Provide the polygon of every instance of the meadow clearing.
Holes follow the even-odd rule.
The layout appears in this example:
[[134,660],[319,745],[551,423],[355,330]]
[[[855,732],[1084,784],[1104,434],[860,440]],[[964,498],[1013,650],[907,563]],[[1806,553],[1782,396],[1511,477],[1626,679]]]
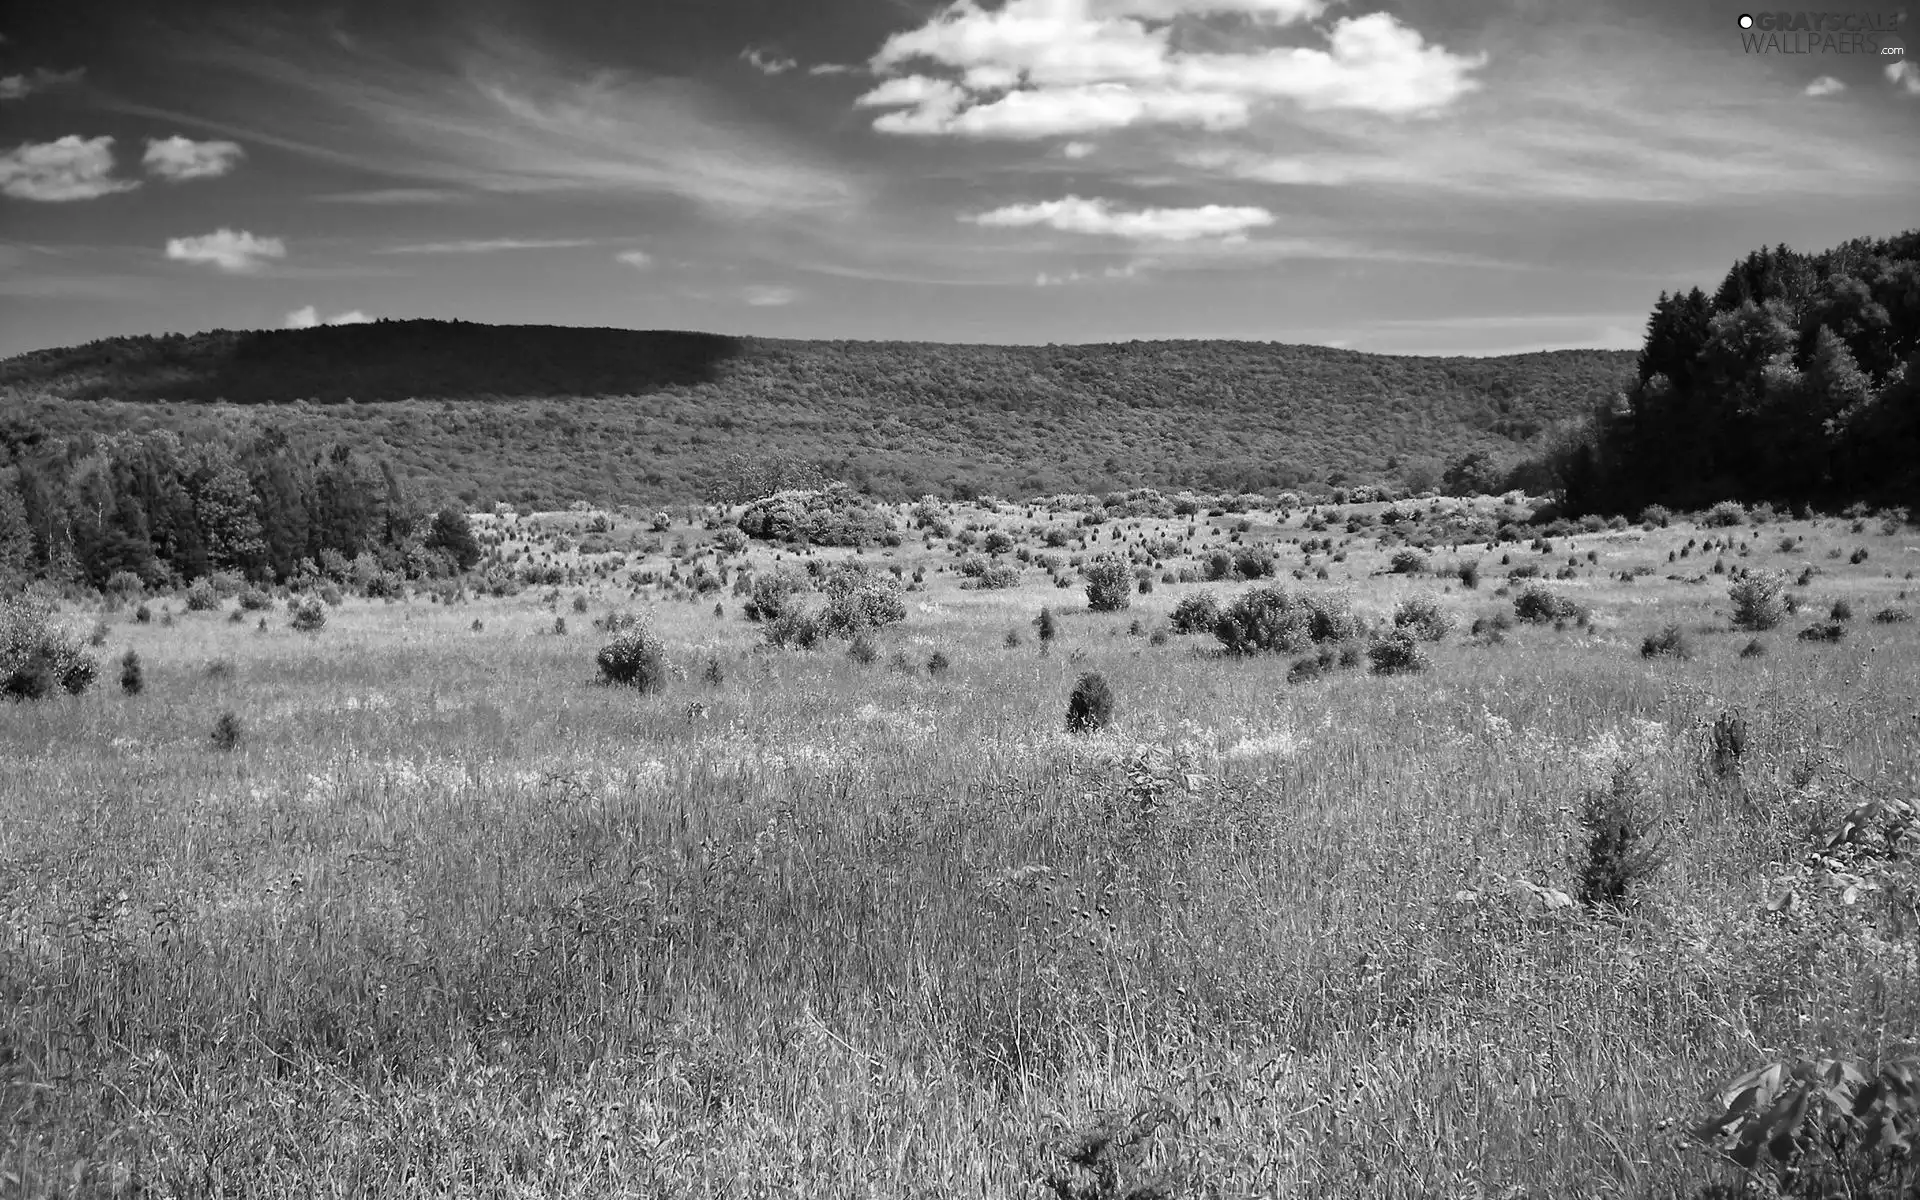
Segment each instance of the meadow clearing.
[[[836,639],[808,651],[769,647],[730,591],[677,600],[606,577],[506,597],[343,599],[316,633],[289,629],[285,602],[239,621],[150,597],[152,620],[69,599],[59,618],[80,633],[102,620],[101,683],[83,695],[0,705],[0,1194],[29,1196],[1388,1197],[1708,1196],[1745,1178],[1689,1134],[1720,1084],[1768,1061],[1839,1055],[1884,1062],[1920,1041],[1920,874],[1866,836],[1817,857],[1861,802],[1920,794],[1920,641],[1917,530],[1875,517],[1614,528],[1529,543],[1436,545],[1425,571],[1395,574],[1380,529],[1308,531],[1306,510],[1109,521],[1090,547],[1177,541],[1169,570],[1234,541],[1271,545],[1288,590],[1343,595],[1370,621],[1423,594],[1457,620],[1421,672],[1297,671],[1291,654],[1226,656],[1208,634],[1163,635],[1178,601],[1203,590],[1231,600],[1254,582],[1160,582],[1111,613],[1030,568],[1011,589],[962,590],[952,543],[917,531],[861,557],[925,575],[866,663]],[[1585,798],[1618,786],[1643,796],[1665,854],[1622,913],[1579,904]],[[651,615],[673,677],[649,694],[596,679],[597,620],[619,607]],[[1729,628],[1729,572],[1785,570],[1800,610],[1766,633]],[[1512,615],[1526,565],[1592,618],[1469,631],[1475,619]],[[1067,695],[1084,672],[1100,672],[1116,699],[1109,727],[1069,734]],[[951,521],[1031,533],[1025,510],[951,505]],[[1642,656],[1643,639],[1673,624],[1688,653]],[[114,686],[128,648],[146,667],[139,695]],[[779,550],[757,544],[729,561],[766,568]],[[230,750],[208,737],[224,712],[238,723]],[[1032,624],[1043,605],[1059,619],[1047,645]],[[674,527],[698,555],[709,530]],[[1837,641],[1797,636],[1831,621]]]

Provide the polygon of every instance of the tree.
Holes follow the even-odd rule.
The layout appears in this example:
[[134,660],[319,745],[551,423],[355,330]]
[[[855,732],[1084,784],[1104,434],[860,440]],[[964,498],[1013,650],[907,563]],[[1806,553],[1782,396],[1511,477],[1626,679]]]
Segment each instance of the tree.
[[202,483],[194,497],[194,509],[206,546],[209,560],[216,569],[233,569],[249,574],[257,573],[265,563],[267,549],[257,511],[257,500],[247,475],[237,464],[229,462],[217,469]]
[[1460,497],[1497,494],[1503,490],[1506,474],[1487,451],[1476,450],[1459,457],[1449,463],[1442,477],[1443,489],[1447,495]]
[[0,592],[24,580],[30,572],[33,546],[31,530],[25,505],[8,473],[0,473]]
[[478,563],[483,555],[482,547],[472,530],[468,515],[462,510],[450,506],[441,509],[434,515],[424,543],[427,548],[442,550],[449,555],[461,571],[469,570]]

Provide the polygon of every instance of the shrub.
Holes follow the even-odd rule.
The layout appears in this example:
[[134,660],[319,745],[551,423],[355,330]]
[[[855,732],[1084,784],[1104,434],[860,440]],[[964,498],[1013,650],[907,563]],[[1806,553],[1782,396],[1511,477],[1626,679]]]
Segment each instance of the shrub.
[[767,644],[782,648],[811,649],[819,642],[823,635],[818,618],[810,612],[797,608],[782,612],[779,616],[763,625],[763,635]]
[[951,665],[950,660],[944,652],[936,650],[932,653],[927,661],[926,666],[929,675],[936,677],[942,676],[949,670]]
[[1455,618],[1441,607],[1435,598],[1428,596],[1415,596],[1402,600],[1394,612],[1393,623],[1395,627],[1417,640],[1435,642],[1442,640],[1455,624]]
[[1176,605],[1170,617],[1172,631],[1179,634],[1211,633],[1218,622],[1221,609],[1217,598],[1212,592],[1199,592],[1183,597]]
[[1016,587],[1020,580],[1020,569],[1012,563],[992,563],[984,564],[983,568],[973,579],[973,587],[982,590],[1001,590]]
[[1395,552],[1390,561],[1390,570],[1396,574],[1424,574],[1428,569],[1428,558],[1417,550],[1408,548]]
[[1862,547],[1854,550],[1849,557],[1850,564],[1854,565],[1858,565],[1867,561],[1869,557],[1869,553],[1866,548]]
[[1639,520],[1644,527],[1650,530],[1656,528],[1665,528],[1671,525],[1672,514],[1666,507],[1656,504],[1648,506],[1642,510]]
[[1249,590],[1222,611],[1215,625],[1215,635],[1230,653],[1295,652],[1311,644],[1346,640],[1358,634],[1360,624],[1343,602],[1293,594],[1272,586]]
[[578,614],[585,614],[589,609],[589,601],[585,594],[576,594],[572,601],[572,607],[574,612]]
[[265,592],[256,588],[249,588],[240,593],[238,601],[240,610],[250,611],[270,611],[274,603],[273,598]]
[[1644,658],[1669,657],[1686,659],[1691,656],[1683,633],[1677,624],[1669,624],[1656,633],[1650,634],[1643,640],[1640,652]]
[[1085,567],[1085,589],[1090,607],[1093,611],[1106,612],[1116,611],[1129,607],[1132,576],[1125,562],[1115,556],[1104,556]]
[[152,614],[150,606],[144,601],[137,606],[134,614],[136,623],[147,624],[151,622]]
[[1270,577],[1275,574],[1277,563],[1273,551],[1266,546],[1251,546],[1240,549],[1233,557],[1233,571],[1241,578],[1250,580]]
[[86,691],[94,682],[97,672],[97,661],[83,650],[78,640],[51,623],[51,611],[22,597],[0,600],[0,693],[14,699],[40,699],[58,690],[75,696]]
[[826,608],[819,619],[823,632],[835,636],[851,636],[905,620],[907,612],[899,581],[890,574],[870,571],[854,565],[846,565],[825,577],[823,587],[828,597]]
[[290,626],[298,632],[317,632],[325,626],[327,619],[326,609],[323,604],[310,597],[292,606]]
[[93,647],[100,647],[105,645],[109,636],[109,628],[104,620],[98,620],[90,632],[88,639],[88,644]]
[[187,610],[193,612],[211,611],[220,607],[220,598],[211,581],[204,576],[194,580],[186,590],[184,597]]
[[1463,586],[1469,589],[1477,589],[1480,578],[1480,569],[1478,560],[1472,560],[1461,563],[1456,570],[1456,574]]
[[1854,614],[1850,601],[1844,598],[1836,600],[1832,605],[1829,614],[1831,620],[1836,622],[1852,620]]
[[1075,684],[1069,698],[1066,720],[1067,730],[1078,733],[1095,732],[1106,727],[1112,720],[1114,700],[1110,687],[1098,672],[1089,672],[1081,675]]
[[1727,598],[1734,602],[1734,628],[1751,632],[1769,630],[1786,619],[1786,577],[1767,569],[1766,572],[1750,572],[1725,592]]
[[1749,725],[1744,713],[1736,708],[1719,713],[1708,732],[1707,741],[1710,767],[1716,777],[1725,778],[1737,772],[1744,757],[1749,743]]
[[232,711],[225,711],[217,719],[209,737],[209,742],[214,749],[223,752],[230,752],[238,748],[244,738],[241,722]]
[[1589,908],[1622,911],[1633,907],[1648,880],[1666,858],[1655,836],[1657,823],[1655,808],[1648,800],[1630,763],[1616,766],[1606,787],[1590,789],[1585,795],[1577,818],[1587,833],[1581,866],[1578,899]]
[[1374,674],[1391,675],[1422,672],[1431,665],[1412,635],[1405,631],[1397,630],[1382,634],[1373,639],[1366,650]]
[[753,580],[749,599],[742,610],[750,621],[767,622],[775,621],[787,612],[794,595],[808,589],[807,578],[799,572],[782,566],[774,571],[757,575]]
[[871,639],[864,631],[854,636],[847,652],[848,658],[857,665],[868,666],[878,659],[878,651]]
[[1744,659],[1764,656],[1766,652],[1766,647],[1758,638],[1750,640],[1742,649],[1739,656]]
[[1748,516],[1744,507],[1736,501],[1721,501],[1701,517],[1700,525],[1712,528],[1728,528],[1741,526],[1747,524]]
[[644,693],[658,691],[665,686],[667,674],[662,642],[647,623],[640,622],[620,632],[599,650],[596,659],[601,676],[606,683],[635,687]]
[[139,695],[144,689],[144,678],[142,664],[135,650],[129,649],[121,660],[120,685],[123,692],[128,695]]
[[1043,647],[1055,640],[1057,636],[1057,620],[1048,607],[1043,607],[1035,621],[1037,636]]
[[1904,623],[1912,620],[1912,614],[1907,610],[1896,607],[1889,607],[1876,613],[1872,619],[1877,623],[1886,624]]
[[1818,643],[1835,643],[1845,639],[1846,627],[1838,621],[1829,621],[1812,625],[1800,631],[1798,635],[1799,640]]
[[1584,622],[1589,614],[1584,607],[1537,584],[1529,584],[1514,600],[1515,615],[1521,620],[1536,623]]
[[551,632],[556,636],[564,636],[567,632],[567,625],[564,617],[555,616]]

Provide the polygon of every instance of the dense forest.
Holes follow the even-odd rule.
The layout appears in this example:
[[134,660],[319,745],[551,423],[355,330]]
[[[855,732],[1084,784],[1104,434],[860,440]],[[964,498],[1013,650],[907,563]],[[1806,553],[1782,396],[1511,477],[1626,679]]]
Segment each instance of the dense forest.
[[1821,253],[1803,254],[1783,246],[1755,251],[1733,266],[1714,293],[1661,294],[1651,316],[1634,383],[1617,401],[1599,405],[1586,428],[1551,451],[1550,460],[1572,512],[1633,512],[1650,503],[1690,509],[1723,499],[1834,506],[1860,501],[1920,508],[1920,230],[1883,240],[1859,239]]
[[1471,453],[1503,468],[1540,453],[1556,425],[1574,421],[1633,382],[1631,352],[1568,351],[1493,358],[1392,357],[1310,346],[1203,341],[1036,347],[761,340],[697,334],[391,320],[362,326],[116,339],[0,361],[0,442],[170,429],[192,440],[269,421],[300,447],[343,445],[388,462],[410,491],[440,504],[654,504],[702,498],[728,458],[787,452],[881,498],[1098,491],[1141,485],[1236,490],[1436,479],[1446,462]]

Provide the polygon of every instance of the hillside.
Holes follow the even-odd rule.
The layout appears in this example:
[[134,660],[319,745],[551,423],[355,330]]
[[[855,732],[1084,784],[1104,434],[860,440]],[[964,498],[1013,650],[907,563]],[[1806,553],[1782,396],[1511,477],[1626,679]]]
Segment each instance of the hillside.
[[415,490],[471,503],[660,502],[697,498],[718,464],[732,454],[794,453],[888,497],[984,491],[1012,495],[1136,485],[1253,488],[1396,478],[1477,449],[1509,462],[1525,456],[1552,425],[1581,415],[1631,381],[1631,352],[1565,351],[1483,359],[1381,356],[1312,346],[1201,341],[1034,347],[771,340],[688,333],[389,320],[369,325],[114,339],[0,361],[0,446],[84,433],[167,428],[186,433],[252,419],[271,421],[297,443],[375,448]]

